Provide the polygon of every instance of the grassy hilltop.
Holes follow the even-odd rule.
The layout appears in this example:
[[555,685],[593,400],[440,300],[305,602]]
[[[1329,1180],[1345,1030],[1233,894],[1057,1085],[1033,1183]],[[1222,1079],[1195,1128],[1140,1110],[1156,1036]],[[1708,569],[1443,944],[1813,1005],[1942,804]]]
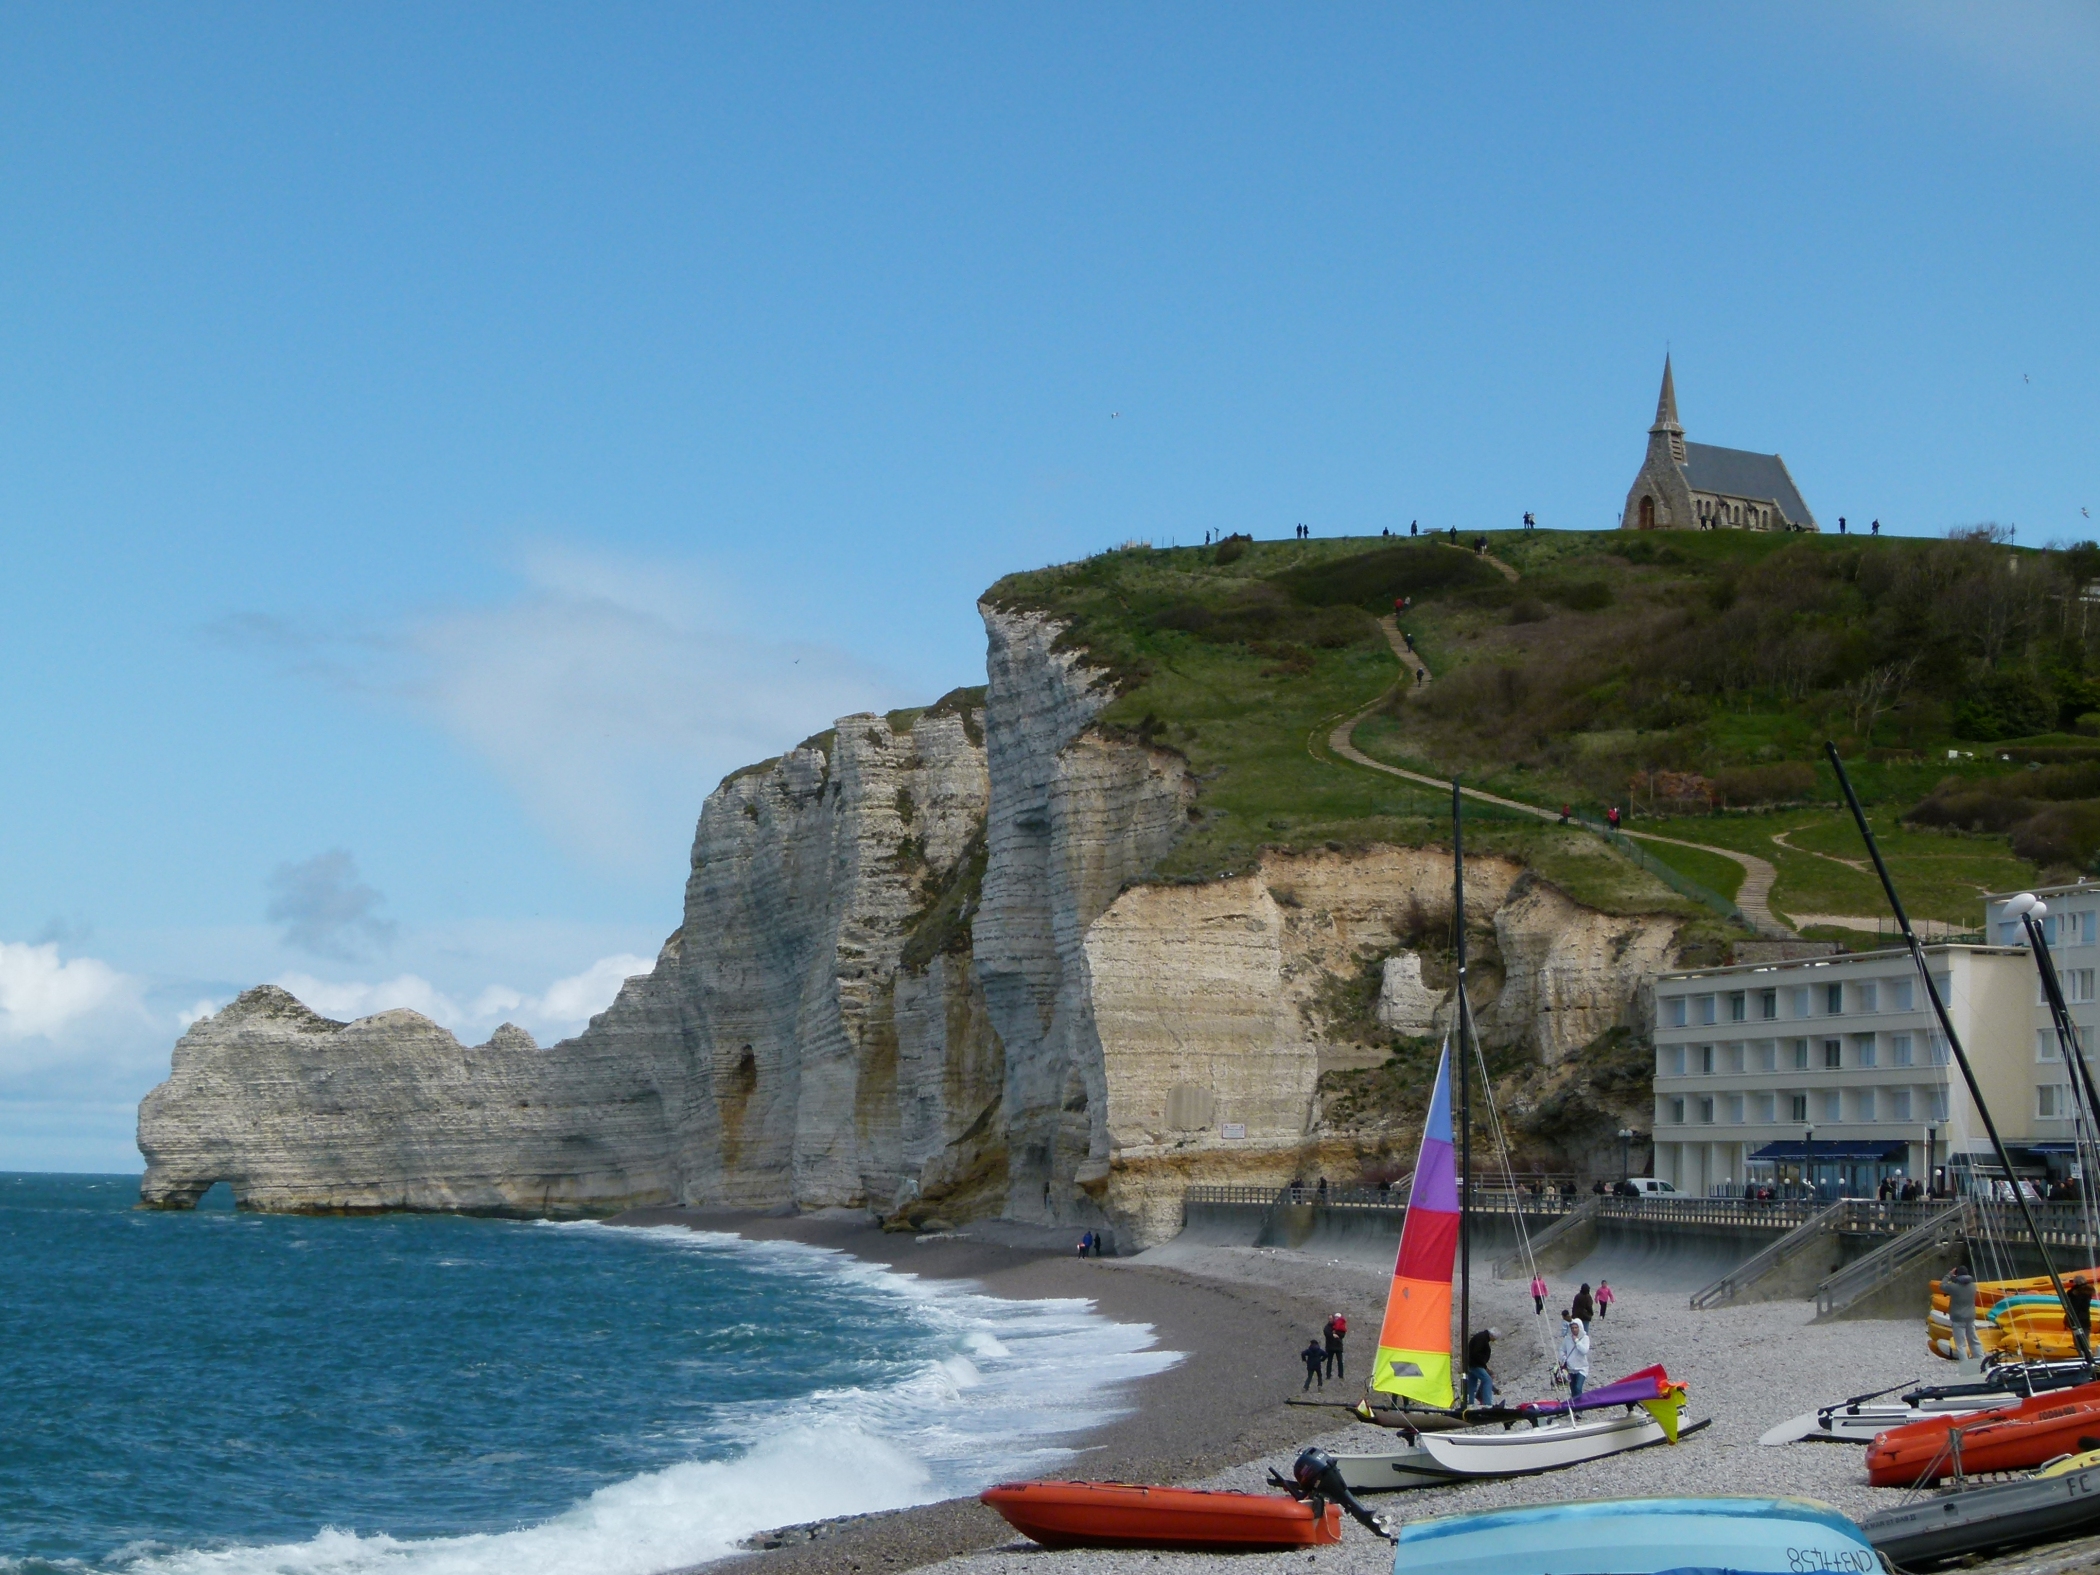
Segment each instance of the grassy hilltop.
[[[1884,908],[1820,750],[1826,738],[1839,743],[1915,915],[1974,926],[1985,890],[2100,871],[2100,612],[2080,595],[2100,574],[2100,547],[2016,550],[1981,534],[1949,541],[1718,533],[1489,533],[1486,555],[1440,540],[1366,538],[1127,549],[1003,579],[986,594],[997,605],[1050,611],[1118,688],[1104,723],[1184,754],[1200,779],[1199,817],[1159,875],[1194,880],[1248,867],[1262,845],[1443,840],[1445,809],[1438,795],[1335,757],[1326,742],[1333,725],[1385,698],[1355,732],[1355,746],[1374,757],[1543,806],[1623,807],[1635,827],[1761,855],[1780,870],[1770,905],[1791,916],[1878,916]],[[1582,899],[1607,909],[1697,908],[1587,835],[1486,813],[1471,825],[1480,845],[1514,853]],[[1742,867],[1713,854],[1651,843],[1649,850],[1700,884],[1733,896]],[[1403,595],[1414,603],[1402,619],[1433,680],[1406,683],[1377,619]]]

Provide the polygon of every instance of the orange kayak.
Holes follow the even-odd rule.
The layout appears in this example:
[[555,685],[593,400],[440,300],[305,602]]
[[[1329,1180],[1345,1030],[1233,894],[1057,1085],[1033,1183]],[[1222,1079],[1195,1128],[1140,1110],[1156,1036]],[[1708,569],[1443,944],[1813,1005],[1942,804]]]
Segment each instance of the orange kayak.
[[1953,1462],[1948,1436],[1951,1427],[1960,1426],[1963,1472],[1977,1474],[2034,1468],[2060,1455],[2079,1453],[2082,1438],[2100,1437],[2100,1382],[2038,1395],[2012,1406],[1967,1416],[1935,1417],[1892,1428],[1876,1436],[1867,1453],[1868,1480],[1875,1486],[1910,1487],[1952,1476]]
[[1262,1495],[1116,1483],[1043,1481],[999,1484],[979,1496],[1019,1531],[1046,1547],[1111,1546],[1194,1550],[1292,1548],[1337,1543],[1341,1538],[1341,1508],[1330,1502],[1320,1522],[1313,1519],[1310,1505],[1281,1494]]

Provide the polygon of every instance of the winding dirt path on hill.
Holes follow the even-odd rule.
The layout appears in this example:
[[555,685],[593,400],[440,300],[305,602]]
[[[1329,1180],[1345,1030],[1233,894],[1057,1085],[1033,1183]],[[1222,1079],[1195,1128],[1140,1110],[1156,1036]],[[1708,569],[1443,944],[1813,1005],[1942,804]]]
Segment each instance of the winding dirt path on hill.
[[[1745,874],[1734,904],[1763,936],[1778,939],[1795,939],[1795,934],[1768,906],[1777,872],[1774,864],[1751,853],[1649,833],[1621,830],[1620,835],[1639,840],[1688,848],[1728,859],[1742,867]],[[1325,741],[1330,752],[1355,764],[1422,785],[1449,791],[1451,782],[1412,771],[1371,758],[1356,748],[1352,740],[1355,729],[1386,702],[1383,694],[1368,705],[1333,725]],[[1414,686],[1417,690],[1433,680],[1424,661],[1407,649],[1394,616],[1379,619],[1381,629],[1402,668],[1418,670],[1425,676]],[[1559,823],[1559,812],[1469,787],[1460,789],[1469,798],[1525,813],[1546,822]]]

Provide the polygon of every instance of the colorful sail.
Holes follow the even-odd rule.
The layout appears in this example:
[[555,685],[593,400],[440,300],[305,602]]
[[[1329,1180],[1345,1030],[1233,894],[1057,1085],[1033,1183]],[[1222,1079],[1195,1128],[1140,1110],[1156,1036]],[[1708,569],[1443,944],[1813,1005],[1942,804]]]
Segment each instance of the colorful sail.
[[1451,1341],[1452,1273],[1459,1239],[1460,1217],[1452,1128],[1450,1047],[1447,1040],[1441,1055],[1408,1204],[1393,1279],[1381,1328],[1371,1388],[1441,1410],[1453,1406]]

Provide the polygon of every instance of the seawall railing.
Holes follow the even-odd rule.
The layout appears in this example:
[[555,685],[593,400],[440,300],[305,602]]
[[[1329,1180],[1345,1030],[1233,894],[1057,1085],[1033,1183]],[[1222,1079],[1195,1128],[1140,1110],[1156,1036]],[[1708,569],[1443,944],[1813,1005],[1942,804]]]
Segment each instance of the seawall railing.
[[1811,1215],[1761,1251],[1690,1297],[1690,1307],[1695,1310],[1705,1310],[1731,1303],[1747,1288],[1791,1258],[1813,1239],[1836,1228],[1848,1205],[1842,1201],[1830,1205]]
[[1922,1259],[1948,1247],[1953,1240],[1975,1232],[1978,1207],[1974,1202],[1939,1208],[1932,1216],[1897,1234],[1867,1254],[1835,1271],[1815,1288],[1815,1301],[1819,1318],[1834,1314],[1901,1278]]

